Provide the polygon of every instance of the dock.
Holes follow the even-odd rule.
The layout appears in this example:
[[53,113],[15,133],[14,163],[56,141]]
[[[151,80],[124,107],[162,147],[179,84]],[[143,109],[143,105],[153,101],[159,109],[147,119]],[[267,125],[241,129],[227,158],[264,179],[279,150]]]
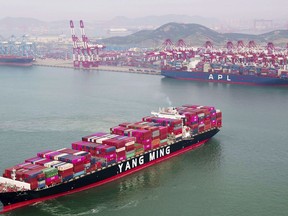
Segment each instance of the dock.
[[38,59],[32,64],[35,66],[53,67],[64,68],[73,68],[77,70],[93,70],[104,71],[119,72],[132,73],[143,74],[156,75],[160,75],[161,73],[159,69],[141,68],[137,67],[117,66],[107,66],[101,65],[97,67],[92,67],[88,69],[82,68],[74,68],[72,60],[68,60],[50,59]]

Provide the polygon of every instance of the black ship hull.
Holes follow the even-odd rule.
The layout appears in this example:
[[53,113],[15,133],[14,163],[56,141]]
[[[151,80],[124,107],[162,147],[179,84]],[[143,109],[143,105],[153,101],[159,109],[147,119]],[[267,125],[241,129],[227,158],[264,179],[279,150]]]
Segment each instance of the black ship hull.
[[0,65],[9,66],[19,66],[28,67],[33,65],[33,57],[14,56],[6,56],[0,55]]
[[207,141],[217,133],[220,131],[216,128],[197,135],[193,139],[181,140],[170,145],[168,145],[155,149],[122,162],[120,162],[97,171],[93,172],[87,174],[71,180],[70,181],[61,183],[57,185],[39,190],[33,190],[18,192],[0,193],[0,200],[4,207],[0,213],[6,212],[17,208],[37,202],[66,195],[101,185],[145,168],[154,164],[175,156],[195,148],[199,147]]

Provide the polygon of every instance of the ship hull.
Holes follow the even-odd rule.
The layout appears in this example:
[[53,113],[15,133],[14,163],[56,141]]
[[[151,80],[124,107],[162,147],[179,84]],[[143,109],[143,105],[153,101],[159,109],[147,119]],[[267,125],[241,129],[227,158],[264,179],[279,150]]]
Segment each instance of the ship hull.
[[0,54],[0,67],[1,65],[6,66],[11,66],[28,67],[33,65],[33,57],[29,57],[13,56],[1,56]]
[[205,72],[195,72],[181,71],[165,70],[161,70],[161,75],[165,76],[165,77],[184,80],[191,80],[198,81],[224,83],[234,84],[253,85],[258,85],[279,86],[288,86],[288,79],[284,79],[275,77],[269,77],[253,75],[249,75],[229,74],[225,74],[221,73],[221,74]]
[[220,131],[216,128],[196,136],[191,140],[181,140],[173,144],[162,147],[158,149],[152,150],[143,154],[103,169],[99,171],[85,175],[82,177],[44,189],[36,191],[11,192],[9,193],[0,193],[0,200],[4,207],[0,213],[2,213],[24,206],[37,202],[46,200],[62,196],[95,187],[130,174],[147,167],[188,151],[199,147],[202,145],[217,133]]

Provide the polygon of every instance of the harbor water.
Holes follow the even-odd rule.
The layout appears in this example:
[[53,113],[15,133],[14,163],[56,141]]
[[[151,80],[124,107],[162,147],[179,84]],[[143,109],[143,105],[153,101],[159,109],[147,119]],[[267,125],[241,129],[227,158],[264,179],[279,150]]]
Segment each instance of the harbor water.
[[34,66],[29,68],[0,67],[0,169],[2,173],[6,168],[21,162],[42,150],[70,147],[72,142],[80,140],[84,136],[99,131],[108,132],[110,128],[122,122],[137,121],[162,107],[187,104],[212,105],[223,111],[223,128],[216,136],[199,149],[186,153],[99,187],[24,207],[5,214],[11,216],[40,215],[45,216],[64,215],[135,216],[159,215],[228,216],[286,216],[288,211],[288,94],[288,88],[278,87],[247,86],[175,80],[154,75],[135,74],[94,70],[92,71]]

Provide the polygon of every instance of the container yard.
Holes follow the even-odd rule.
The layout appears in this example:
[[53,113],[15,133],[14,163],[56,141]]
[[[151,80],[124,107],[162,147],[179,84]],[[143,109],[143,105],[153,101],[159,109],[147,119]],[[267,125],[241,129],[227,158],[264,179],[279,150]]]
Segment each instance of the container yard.
[[39,152],[32,157],[27,159],[23,162],[5,169],[2,177],[0,177],[0,200],[5,207],[0,213],[2,213],[26,205],[36,202],[72,193],[100,185],[164,160],[201,146],[217,133],[222,126],[222,112],[217,110],[212,106],[184,105],[180,107],[171,107],[159,109],[159,112],[151,112],[151,116],[143,117],[141,121],[133,122],[123,122],[116,126],[110,128],[110,132],[97,132],[87,136],[82,137],[82,140],[72,143],[70,148],[65,148],[54,150],[49,149]]

